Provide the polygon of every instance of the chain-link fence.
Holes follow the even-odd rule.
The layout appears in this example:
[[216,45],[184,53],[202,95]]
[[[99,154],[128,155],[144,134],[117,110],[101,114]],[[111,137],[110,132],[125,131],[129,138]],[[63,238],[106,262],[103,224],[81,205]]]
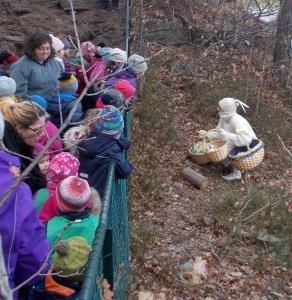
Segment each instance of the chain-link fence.
[[[114,300],[121,300],[126,298],[127,289],[130,271],[129,252],[128,212],[127,199],[127,181],[117,179],[115,175],[115,165],[113,161],[109,167],[107,180],[103,202],[103,207],[100,220],[100,224],[96,234],[96,238],[85,274],[81,292],[79,298],[81,300],[102,300],[102,285],[103,279],[107,279],[111,287],[114,291]],[[127,112],[124,117],[125,121],[124,135],[129,138],[131,125],[131,113]]]

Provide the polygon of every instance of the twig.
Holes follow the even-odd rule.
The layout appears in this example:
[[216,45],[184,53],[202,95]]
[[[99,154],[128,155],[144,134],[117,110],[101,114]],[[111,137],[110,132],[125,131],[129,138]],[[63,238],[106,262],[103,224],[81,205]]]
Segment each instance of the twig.
[[285,151],[287,152],[289,156],[292,156],[292,155],[291,151],[287,148],[279,135],[277,135],[277,136],[281,143]]
[[34,278],[35,278],[35,277],[40,275],[42,270],[47,267],[49,266],[48,261],[50,257],[53,250],[54,249],[51,249],[48,254],[45,260],[37,272],[33,274],[28,278],[16,287],[15,286],[12,290],[12,292],[14,292],[18,290],[24,286]]
[[70,6],[72,18],[74,29],[77,41],[78,51],[80,55],[81,63],[82,72],[83,74],[86,85],[90,84],[89,83],[89,82],[86,71],[84,65],[84,63],[83,54],[81,50],[81,46],[79,36],[78,29],[77,27],[75,15],[76,13],[74,10],[74,8],[72,0],[69,0],[70,4]]
[[5,300],[12,300],[12,292],[9,286],[8,279],[8,277],[5,265],[3,252],[2,243],[2,239],[0,235],[0,299]]
[[43,149],[31,163],[23,172],[14,182],[10,187],[2,196],[0,199],[0,208],[1,208],[10,195],[27,176],[31,171],[38,163],[47,151],[48,149],[55,140],[60,134],[67,126],[82,99],[86,93],[89,87],[91,86],[92,82],[90,82],[84,89],[80,95],[75,101],[75,103],[64,122],[58,130],[49,140],[46,144]]
[[246,221],[250,219],[254,216],[258,214],[258,213],[271,206],[270,202],[268,199],[268,203],[262,207],[251,214],[247,217],[241,220],[242,221]]

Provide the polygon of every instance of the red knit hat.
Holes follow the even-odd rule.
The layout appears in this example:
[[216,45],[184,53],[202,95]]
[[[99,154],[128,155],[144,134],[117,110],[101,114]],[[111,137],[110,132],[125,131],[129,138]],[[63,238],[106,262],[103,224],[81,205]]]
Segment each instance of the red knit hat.
[[127,99],[133,96],[135,92],[135,89],[128,80],[122,79],[120,80],[119,80],[114,84],[114,88],[120,92],[124,95],[125,99]]
[[81,211],[88,207],[92,206],[91,194],[91,190],[87,181],[76,176],[69,176],[61,181],[58,187],[57,198],[59,210],[62,212],[76,212]]

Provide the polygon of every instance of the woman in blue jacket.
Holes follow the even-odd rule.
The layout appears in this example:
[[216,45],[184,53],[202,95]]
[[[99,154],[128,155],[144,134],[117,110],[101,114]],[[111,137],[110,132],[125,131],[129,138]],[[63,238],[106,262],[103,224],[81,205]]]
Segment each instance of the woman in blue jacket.
[[16,96],[28,99],[32,95],[40,95],[49,101],[51,97],[57,94],[59,87],[58,79],[61,75],[62,71],[62,66],[54,57],[55,54],[52,48],[52,40],[48,33],[35,33],[28,38],[24,46],[25,55],[12,65],[10,77],[14,79],[17,85]]

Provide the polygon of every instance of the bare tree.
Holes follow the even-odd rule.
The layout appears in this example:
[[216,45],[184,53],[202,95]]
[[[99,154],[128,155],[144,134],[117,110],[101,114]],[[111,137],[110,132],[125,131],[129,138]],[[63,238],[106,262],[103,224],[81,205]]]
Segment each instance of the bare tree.
[[291,72],[290,68],[292,47],[292,0],[280,0],[280,6],[278,16],[278,23],[276,37],[276,41],[274,51],[274,62],[281,68],[279,73],[280,77],[280,81],[283,87],[288,87],[289,75],[289,71]]

